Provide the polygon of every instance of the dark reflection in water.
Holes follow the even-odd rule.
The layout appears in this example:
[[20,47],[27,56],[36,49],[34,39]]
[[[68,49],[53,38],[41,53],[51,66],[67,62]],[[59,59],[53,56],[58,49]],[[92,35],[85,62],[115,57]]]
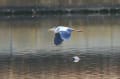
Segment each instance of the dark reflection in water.
[[[1,79],[119,79],[120,77],[120,65],[119,61],[120,57],[119,51],[120,43],[119,36],[120,38],[119,16],[86,16],[82,16],[78,18],[67,19],[69,18],[62,18],[50,19],[52,18],[45,19],[23,20],[1,21],[0,24],[0,75]],[[71,40],[65,42],[60,46],[56,47],[53,43],[53,37],[54,37],[53,33],[49,33],[48,30],[51,27],[58,25],[63,25],[72,27],[77,29],[81,29],[85,31],[84,32],[79,34],[75,32],[73,32]],[[78,56],[81,60],[77,63],[73,62],[73,56]]]

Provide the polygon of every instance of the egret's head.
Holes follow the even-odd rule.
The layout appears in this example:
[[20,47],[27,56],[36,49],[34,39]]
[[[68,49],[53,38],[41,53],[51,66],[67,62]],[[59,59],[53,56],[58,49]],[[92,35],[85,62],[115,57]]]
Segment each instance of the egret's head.
[[52,27],[54,28],[51,28],[47,31],[55,32],[56,28],[57,27]]

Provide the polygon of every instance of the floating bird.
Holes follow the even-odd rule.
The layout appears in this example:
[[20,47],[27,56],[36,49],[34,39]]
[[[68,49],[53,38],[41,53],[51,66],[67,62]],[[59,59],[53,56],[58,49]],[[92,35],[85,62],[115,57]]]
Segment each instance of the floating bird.
[[54,42],[55,45],[58,45],[62,44],[63,41],[70,39],[72,31],[83,32],[80,30],[76,30],[72,28],[63,26],[56,26],[58,27],[54,27],[50,29],[49,30],[49,31],[53,31],[55,33]]

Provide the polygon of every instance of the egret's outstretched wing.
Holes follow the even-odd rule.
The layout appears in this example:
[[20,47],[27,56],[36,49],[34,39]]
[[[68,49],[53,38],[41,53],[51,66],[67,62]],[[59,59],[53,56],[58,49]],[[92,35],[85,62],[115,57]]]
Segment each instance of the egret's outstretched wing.
[[56,45],[60,45],[63,41],[59,33],[56,33],[54,39],[54,44]]
[[63,40],[68,40],[71,36],[71,34],[72,30],[69,30],[69,29],[65,31],[60,31],[60,35]]

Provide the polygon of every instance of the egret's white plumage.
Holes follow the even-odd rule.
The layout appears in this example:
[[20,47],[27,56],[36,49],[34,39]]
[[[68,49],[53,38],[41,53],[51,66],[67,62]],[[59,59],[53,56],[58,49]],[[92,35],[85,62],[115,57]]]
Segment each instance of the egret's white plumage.
[[[56,27],[49,29],[55,33],[54,44],[57,45],[63,44],[61,43],[65,40],[66,40],[70,39],[71,35],[71,32],[75,30],[69,27],[62,26],[58,26]],[[79,32],[80,32],[80,31],[79,30]]]
[[63,31],[68,31],[68,29],[72,30],[72,28],[63,26],[59,26],[55,28],[55,33],[57,33]]

